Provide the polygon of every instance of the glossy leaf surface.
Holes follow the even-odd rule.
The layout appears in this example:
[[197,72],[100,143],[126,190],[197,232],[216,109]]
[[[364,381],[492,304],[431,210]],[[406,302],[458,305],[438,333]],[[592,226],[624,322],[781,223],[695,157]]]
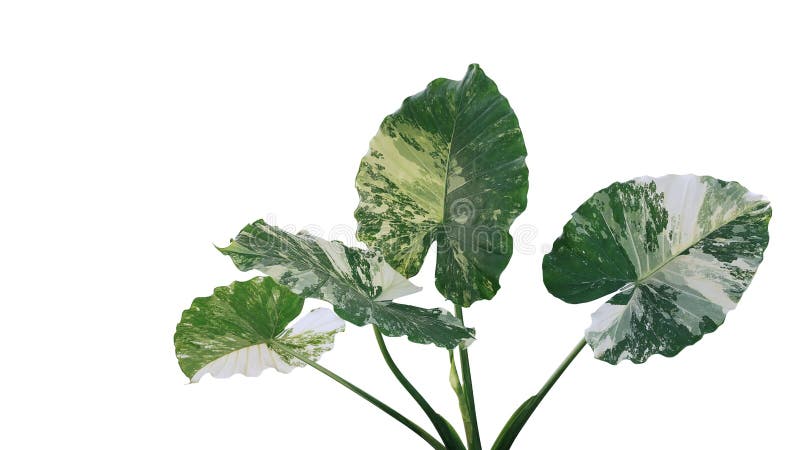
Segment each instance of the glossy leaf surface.
[[738,184],[709,177],[670,175],[658,178],[645,177],[612,185],[596,193],[577,210],[543,262],[544,280],[549,292],[567,302],[582,303],[615,293],[595,314],[585,337],[598,358],[614,364],[626,358],[639,364],[653,354],[673,356],[722,324],[728,311],[735,307],[754,276],[768,242],[768,224],[772,210],[767,200]]
[[384,336],[406,336],[413,342],[451,348],[466,340],[474,338],[474,332],[464,327],[461,321],[443,309],[427,309],[393,302],[393,300],[420,290],[395,270],[376,252],[348,247],[337,241],[330,241],[301,232],[295,236],[260,220],[245,227],[229,245],[219,251],[229,256],[240,270],[257,270],[274,278],[297,294],[307,298],[316,298],[331,303],[339,316],[356,325],[375,324]]
[[494,82],[476,65],[471,65],[463,80],[436,79],[425,90],[405,100],[398,111],[386,117],[371,142],[369,152],[362,160],[356,182],[361,201],[354,215],[359,223],[358,238],[384,254],[389,264],[407,277],[415,275],[419,270],[431,244],[435,241],[437,246],[436,286],[444,297],[464,307],[482,299],[491,299],[499,289],[499,277],[512,255],[512,239],[508,231],[515,218],[525,209],[528,186],[528,170],[525,163],[526,149],[517,119],[507,100],[499,92]]
[[189,309],[184,312],[174,337],[177,357],[182,371],[193,382],[197,382],[206,374],[223,379],[237,373],[255,377],[268,368],[273,368],[285,374],[305,364],[282,349],[289,348],[293,352],[314,361],[318,360],[322,354],[332,348],[335,334],[344,330],[344,322],[329,309],[314,309],[292,326],[288,326],[300,313],[304,303],[304,299],[269,278],[258,277],[245,282],[235,282],[229,286],[217,287],[212,296],[195,299]]

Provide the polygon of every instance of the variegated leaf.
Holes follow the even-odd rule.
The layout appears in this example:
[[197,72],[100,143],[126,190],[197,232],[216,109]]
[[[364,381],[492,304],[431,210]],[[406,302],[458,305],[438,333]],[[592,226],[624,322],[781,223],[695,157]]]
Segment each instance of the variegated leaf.
[[227,247],[219,250],[230,257],[238,268],[244,271],[256,269],[272,277],[304,297],[316,298],[331,303],[339,316],[356,325],[374,324],[387,336],[405,335],[413,342],[426,344],[431,343],[441,347],[452,348],[464,341],[474,338],[473,331],[464,327],[460,320],[442,309],[427,309],[391,302],[395,299],[421,290],[385,262],[381,254],[345,246],[337,241],[328,241],[303,232],[293,235],[260,220],[245,227]]
[[436,79],[425,90],[406,99],[398,111],[386,117],[371,142],[369,153],[362,159],[356,182],[361,201],[354,215],[359,223],[358,238],[384,254],[389,264],[407,277],[417,273],[432,242],[437,242],[436,285],[443,296],[457,304],[467,306],[480,299],[491,299],[499,288],[499,276],[508,263],[512,252],[512,239],[508,231],[515,218],[525,209],[528,186],[528,170],[525,163],[526,149],[515,114],[492,80],[476,65],[471,65],[463,81]]
[[328,309],[315,309],[287,329],[288,324],[300,314],[304,299],[270,278],[257,277],[245,282],[235,282],[229,286],[215,288],[213,296],[196,298],[189,309],[184,312],[174,337],[176,353],[181,369],[192,382],[197,382],[206,374],[225,379],[236,373],[257,377],[265,368],[273,368],[282,373],[288,373],[296,367],[301,367],[305,364],[284,350],[288,348],[294,353],[315,361],[325,352],[332,348],[335,334],[344,330],[344,321]]
[[771,207],[766,199],[749,191],[738,183],[723,181],[710,177],[668,175],[657,179],[645,177],[622,183],[616,183],[596,193],[575,212],[543,262],[544,282],[552,294],[571,304],[585,302],[616,292],[614,296],[594,313],[592,323],[586,332],[586,339],[598,358],[614,364],[627,358],[639,364],[655,353],[673,356],[722,324],[728,311],[735,307],[754,276],[768,242],[768,223],[771,216]]

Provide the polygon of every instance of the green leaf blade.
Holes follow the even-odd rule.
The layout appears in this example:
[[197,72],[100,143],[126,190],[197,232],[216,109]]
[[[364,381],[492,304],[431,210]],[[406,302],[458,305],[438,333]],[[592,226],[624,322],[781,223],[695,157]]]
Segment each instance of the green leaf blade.
[[337,314],[347,321],[360,326],[374,323],[385,336],[407,336],[410,341],[422,344],[434,344],[441,347],[453,348],[463,341],[474,338],[473,330],[465,328],[462,322],[442,309],[428,309],[392,302],[397,298],[414,293],[420,290],[390,266],[379,253],[348,247],[337,241],[332,242],[301,232],[295,236],[260,220],[245,227],[227,247],[219,249],[222,253],[229,256],[240,270],[257,270],[274,278],[297,294],[326,301],[332,304]]
[[235,282],[230,285],[216,288],[212,296],[196,298],[191,307],[184,312],[176,330],[174,339],[177,359],[182,370],[192,382],[198,382],[206,373],[222,379],[237,373],[255,377],[268,368],[273,368],[285,374],[305,364],[273,347],[273,343],[281,343],[315,361],[325,352],[332,348],[335,334],[344,330],[344,322],[327,309],[315,309],[290,328],[286,326],[300,314],[305,300],[270,278],[258,277],[245,282]]
[[468,306],[478,300],[491,299],[499,288],[499,277],[511,258],[512,240],[508,231],[515,218],[526,208],[529,170],[525,164],[526,150],[515,114],[492,80],[476,65],[471,65],[463,81],[437,79],[430,83],[426,90],[406,99],[399,111],[386,117],[361,164],[355,181],[361,200],[354,214],[359,223],[358,236],[360,240],[381,251],[393,267],[406,276],[417,274],[431,243],[437,242],[436,286],[444,297],[461,306]]
[[673,356],[723,324],[727,312],[735,307],[754,276],[769,240],[767,231],[772,209],[766,200],[734,182],[727,182],[708,177],[670,175],[659,178],[644,177],[624,183],[616,183],[598,192],[577,210],[543,262],[544,282],[552,294],[570,303],[581,303],[617,292],[592,315],[592,325],[587,329],[586,338],[597,358],[614,364],[627,359],[639,364],[654,354]]

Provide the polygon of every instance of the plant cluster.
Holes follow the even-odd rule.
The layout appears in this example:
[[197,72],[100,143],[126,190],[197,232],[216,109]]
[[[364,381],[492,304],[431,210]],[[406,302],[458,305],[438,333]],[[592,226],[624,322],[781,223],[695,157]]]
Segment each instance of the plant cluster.
[[[370,250],[350,247],[305,233],[292,234],[259,220],[244,227],[228,246],[218,249],[242,271],[258,270],[265,276],[216,288],[211,296],[196,298],[177,326],[174,342],[180,368],[195,383],[206,374],[222,378],[238,373],[254,377],[269,367],[284,373],[307,364],[341,384],[409,428],[436,450],[478,450],[482,449],[469,360],[469,346],[476,332],[464,324],[464,311],[477,301],[492,299],[500,288],[499,277],[511,258],[513,243],[508,228],[526,207],[528,186],[527,152],[516,115],[491,79],[476,65],[470,66],[463,80],[435,79],[425,90],[406,99],[399,110],[385,118],[360,164],[355,183],[361,200],[354,214],[359,226],[357,236]],[[669,175],[612,183],[579,206],[542,262],[543,280],[549,292],[569,304],[608,298],[595,312],[583,338],[539,391],[520,405],[493,443],[492,450],[509,449],[537,406],[583,347],[588,344],[598,359],[614,364],[626,359],[639,364],[655,354],[673,356],[722,324],[728,311],[735,307],[752,279],[768,243],[769,201],[738,184],[706,176]],[[390,370],[430,419],[435,436],[381,401],[318,363],[320,356],[332,348],[335,336],[347,323],[372,326],[380,350]],[[448,351],[450,366],[449,380],[460,406],[465,439],[434,409],[399,369],[385,345],[384,336],[406,336],[410,342],[435,345]],[[436,246],[435,286],[453,310],[422,308],[395,301],[420,290],[412,282],[432,244]],[[327,301],[333,308],[318,308],[296,321],[307,297]]]

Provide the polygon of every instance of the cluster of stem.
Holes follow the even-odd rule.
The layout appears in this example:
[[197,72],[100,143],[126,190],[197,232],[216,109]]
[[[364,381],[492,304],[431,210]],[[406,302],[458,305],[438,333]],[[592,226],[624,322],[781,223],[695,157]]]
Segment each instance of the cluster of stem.
[[[309,365],[366,400],[408,428],[436,450],[482,450],[482,445],[479,431],[468,351],[466,347],[459,346],[457,352],[460,365],[460,374],[455,361],[455,350],[449,350],[450,366],[450,383],[457,397],[461,413],[466,441],[466,446],[459,435],[448,421],[436,412],[430,404],[404,375],[394,361],[378,328],[373,326],[376,339],[381,353],[388,367],[398,381],[420,407],[430,421],[439,436],[438,439],[423,428],[383,402],[333,372],[287,347],[280,346],[282,350]],[[587,343],[582,338],[536,394],[525,400],[511,416],[492,445],[491,450],[508,450],[535,410],[560,377]],[[455,311],[457,317],[463,322],[463,312],[461,306],[456,306]]]

